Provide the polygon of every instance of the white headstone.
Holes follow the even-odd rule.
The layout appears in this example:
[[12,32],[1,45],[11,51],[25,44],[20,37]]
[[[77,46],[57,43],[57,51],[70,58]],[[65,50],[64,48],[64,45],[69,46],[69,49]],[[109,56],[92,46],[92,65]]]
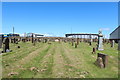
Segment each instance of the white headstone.
[[98,39],[98,44],[97,49],[100,50],[104,50],[103,47],[103,37],[102,32],[103,31],[99,30]]

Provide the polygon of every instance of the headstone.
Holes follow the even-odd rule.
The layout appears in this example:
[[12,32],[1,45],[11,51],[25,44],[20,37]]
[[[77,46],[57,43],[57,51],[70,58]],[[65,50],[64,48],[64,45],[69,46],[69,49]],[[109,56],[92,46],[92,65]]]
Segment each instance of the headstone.
[[120,39],[118,42],[118,49],[120,52]]
[[89,35],[90,39],[89,40],[89,44],[91,47],[92,43],[92,37],[93,36]]
[[115,48],[114,47],[115,41],[113,39],[111,42],[111,47]]
[[33,34],[32,32],[32,43],[34,43],[34,39]]
[[104,68],[103,59],[100,57],[98,57],[95,63],[95,64],[101,68]]
[[25,42],[25,39],[22,39],[23,42]]
[[92,53],[95,54],[96,54],[96,48],[93,48],[93,49]]
[[35,46],[35,42],[34,40],[33,46]]
[[74,42],[72,40],[72,46],[74,46]]
[[47,43],[47,39],[45,39],[45,43]]
[[77,43],[75,43],[75,48],[77,48]]
[[107,67],[108,61],[108,55],[102,53],[98,53],[98,57],[101,57],[103,61],[104,68]]
[[103,38],[102,31],[99,31],[98,38],[98,44],[97,49],[100,50],[104,50],[103,47]]
[[8,38],[4,38],[3,43],[3,53],[4,53],[9,50],[9,38],[7,37]]
[[16,44],[18,44],[18,39],[16,39]]
[[0,48],[2,48],[2,36],[0,36]]
[[79,45],[79,38],[77,38],[77,45]]
[[16,39],[14,37],[14,43],[16,43]]
[[92,42],[89,42],[90,47],[92,44]]
[[13,43],[13,39],[11,37],[11,43]]

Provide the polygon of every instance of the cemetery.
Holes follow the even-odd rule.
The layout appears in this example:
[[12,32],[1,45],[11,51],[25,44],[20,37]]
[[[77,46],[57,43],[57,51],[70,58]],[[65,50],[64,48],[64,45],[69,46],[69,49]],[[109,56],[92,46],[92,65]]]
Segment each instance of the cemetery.
[[[117,78],[118,76],[118,52],[119,48],[118,46],[119,42],[117,43],[113,40],[107,39],[103,39],[103,36],[102,31],[99,31],[98,34],[65,34],[66,37],[34,37],[33,34],[29,37],[12,36],[10,37],[2,38],[2,43],[0,49],[0,53],[2,60],[2,77],[5,78]],[[68,36],[73,36],[71,37]]]

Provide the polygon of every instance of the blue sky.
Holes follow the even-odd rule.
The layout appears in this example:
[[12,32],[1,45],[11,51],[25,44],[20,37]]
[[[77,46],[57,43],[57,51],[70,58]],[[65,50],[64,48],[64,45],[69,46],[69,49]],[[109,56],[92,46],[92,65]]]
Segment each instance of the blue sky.
[[103,29],[103,34],[107,36],[106,37],[118,26],[118,3],[116,2],[3,2],[2,5],[2,33],[8,33],[12,32],[12,28],[14,25],[15,29],[15,33],[20,33],[20,34],[32,32],[36,33],[45,34],[56,36],[64,36],[65,33],[71,33],[72,30],[72,33],[98,33],[99,28],[100,29]]

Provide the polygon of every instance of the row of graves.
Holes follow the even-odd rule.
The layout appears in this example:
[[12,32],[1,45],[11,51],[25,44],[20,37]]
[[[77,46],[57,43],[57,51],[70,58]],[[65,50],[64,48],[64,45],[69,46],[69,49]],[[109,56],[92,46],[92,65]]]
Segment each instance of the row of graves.
[[[104,51],[103,44],[105,43],[109,44],[110,42],[111,47],[114,48],[115,44],[115,40],[103,39],[103,36],[101,31],[100,30],[98,35],[97,33],[98,39],[92,39],[91,37],[87,39],[83,38],[85,39],[81,38],[72,38],[71,42],[72,46],[74,46],[76,49],[79,44],[79,42],[82,42],[80,41],[85,42],[87,42],[91,47],[92,43],[93,42],[97,42],[97,43],[96,47],[93,47],[92,54],[96,54],[96,50],[102,51],[103,49]],[[101,68],[106,68],[108,64],[108,55],[103,53],[97,53],[97,58],[94,64]],[[118,50],[120,50],[120,39],[118,42]],[[73,35],[77,35],[75,34],[69,34],[66,36]]]
[[[3,46],[3,50],[2,53],[10,52],[13,50],[10,50],[9,43],[18,44],[19,44],[20,40],[21,41],[25,43],[31,41],[29,42],[33,43],[33,45],[34,47],[37,42],[41,42],[51,44],[51,42],[60,42],[58,43],[62,42],[66,42],[64,43],[68,42],[72,44],[73,47],[74,45],[76,49],[77,47],[78,46],[80,42],[85,42],[89,43],[90,47],[92,44],[92,42],[97,42],[97,47],[93,47],[93,49],[92,53],[95,54],[96,54],[96,50],[104,50],[103,45],[103,43],[110,43],[112,48],[113,47],[114,47],[115,42],[114,40],[110,41],[109,39],[103,39],[103,36],[101,32],[99,32],[98,37],[98,39],[94,39],[90,38],[89,39],[81,38],[75,38],[61,37],[41,37],[37,38],[33,37],[33,34],[32,37],[8,37],[3,39],[3,38],[1,39],[2,43],[0,46],[4,45]],[[97,53],[97,58],[95,62],[95,64],[101,68],[105,68],[107,66],[108,62],[108,55],[107,55],[103,53]],[[120,50],[120,46],[118,48],[118,50]],[[120,41],[119,40],[119,45],[120,45]],[[17,47],[20,48],[20,46]]]

